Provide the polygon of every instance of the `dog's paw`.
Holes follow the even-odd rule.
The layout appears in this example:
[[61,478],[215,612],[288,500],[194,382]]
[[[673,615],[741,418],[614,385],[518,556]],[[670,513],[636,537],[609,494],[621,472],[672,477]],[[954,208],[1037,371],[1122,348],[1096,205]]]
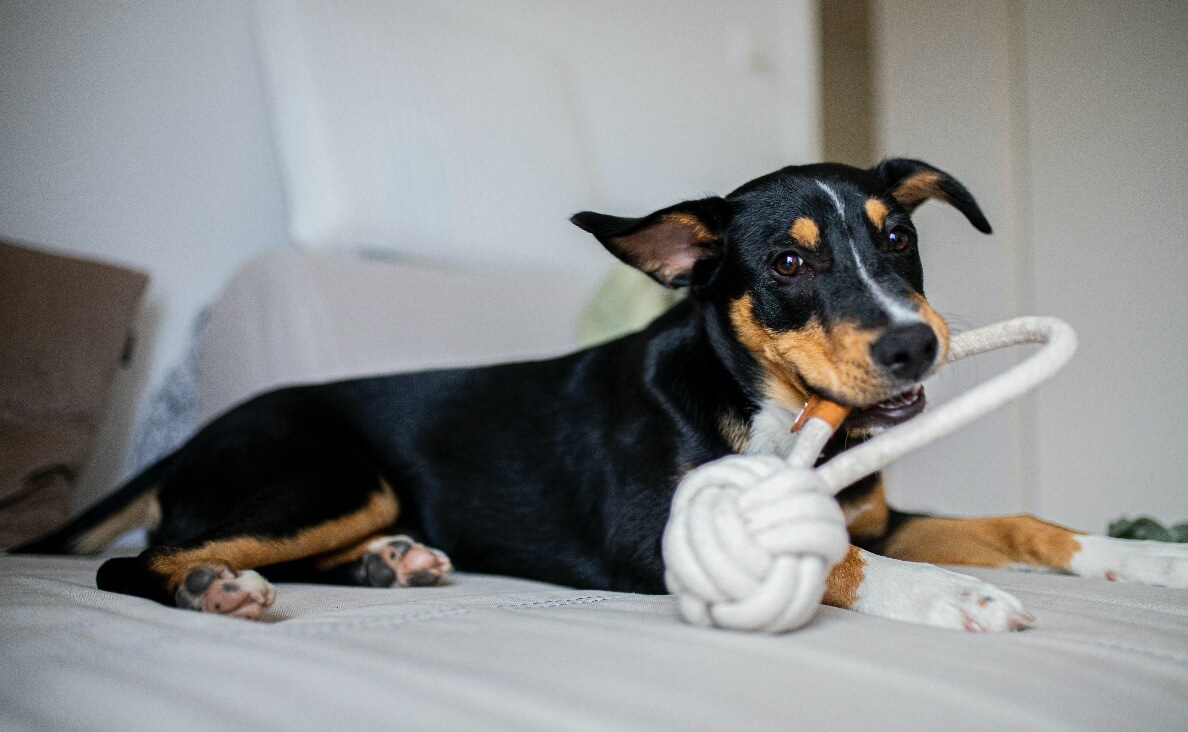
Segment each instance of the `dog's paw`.
[[451,560],[442,552],[416,542],[407,536],[389,536],[372,542],[362,558],[362,567],[365,583],[373,587],[416,586],[429,586],[439,584],[452,569]]
[[1110,581],[1134,582],[1174,588],[1188,588],[1188,544],[1110,538],[1102,536],[1086,535],[1076,537],[1082,548],[1070,558],[1069,570],[1079,576],[1103,578]]
[[903,621],[974,632],[988,632],[1021,630],[1031,626],[1036,619],[1024,610],[1021,602],[1009,593],[976,578],[927,564],[908,562],[868,555],[864,569],[864,577],[858,588],[858,598],[852,609],[861,612]]
[[275,588],[263,577],[252,569],[237,573],[225,566],[208,565],[191,570],[174,595],[178,607],[248,619],[258,619],[275,600]]

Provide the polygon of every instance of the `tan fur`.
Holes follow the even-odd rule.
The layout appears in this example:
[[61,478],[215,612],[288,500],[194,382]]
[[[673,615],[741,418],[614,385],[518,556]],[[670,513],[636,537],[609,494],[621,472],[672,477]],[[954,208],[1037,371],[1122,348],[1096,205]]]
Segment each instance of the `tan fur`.
[[874,540],[883,536],[887,529],[890,514],[885,495],[883,476],[880,474],[876,476],[875,486],[865,494],[841,505],[847,522],[847,528],[851,536],[859,540]]
[[798,244],[807,249],[813,250],[817,249],[820,239],[820,233],[818,225],[813,219],[806,217],[799,217],[793,223],[789,229],[789,234]]
[[943,178],[942,174],[931,171],[921,171],[907,176],[891,191],[891,195],[903,206],[910,211],[926,200],[935,197],[945,201],[949,200],[941,189],[939,184]]
[[718,418],[719,432],[734,453],[745,453],[750,443],[751,437],[751,431],[749,423],[735,415],[730,413],[724,413]]
[[876,198],[868,198],[864,207],[867,216],[878,230],[882,230],[884,223],[889,212],[887,205],[882,201]]
[[1081,533],[1026,515],[970,519],[921,517],[909,519],[886,538],[880,553],[890,557],[909,561],[994,567],[1021,564],[1054,569],[1067,569],[1071,558],[1081,547],[1075,537]]
[[804,409],[793,424],[792,431],[797,433],[809,419],[819,419],[827,423],[833,431],[838,430],[853,409],[849,407],[826,399],[816,394],[811,394],[808,399]]
[[821,603],[831,606],[849,609],[858,601],[858,589],[864,579],[865,571],[865,563],[858,548],[854,546],[850,546],[846,556],[832,570],[827,581],[826,591]]
[[668,282],[676,279],[693,267],[698,260],[712,255],[711,244],[717,239],[695,215],[681,212],[672,212],[663,215],[655,222],[640,231],[612,239],[621,250],[627,253],[635,266]]
[[768,397],[785,408],[799,413],[809,392],[806,383],[850,404],[870,404],[891,396],[888,386],[870,361],[870,345],[879,334],[877,330],[864,329],[852,323],[838,323],[827,330],[815,319],[799,330],[782,332],[770,330],[758,323],[754,317],[751,298],[748,293],[731,304],[730,315],[739,342],[750,351],[764,370],[768,380]]
[[324,571],[348,562],[359,560],[365,554],[372,543],[386,536],[386,534],[374,533],[358,541],[343,547],[312,558],[311,563],[318,571]]
[[102,551],[113,541],[124,533],[138,527],[145,527],[152,532],[160,523],[161,511],[156,488],[152,488],[139,496],[126,506],[71,541],[70,546],[71,553],[80,554],[97,554]]
[[699,244],[707,243],[715,238],[697,216],[688,213],[680,212],[672,212],[662,216],[662,221],[674,224],[686,229],[694,241]]
[[940,345],[938,362],[938,367],[946,361],[948,355],[950,339],[950,329],[943,317],[935,311],[923,295],[913,292],[909,296],[917,305],[919,314],[933,330],[937,337]]
[[224,565],[236,572],[288,561],[330,553],[345,547],[353,547],[360,541],[393,524],[398,514],[398,502],[390,486],[381,479],[380,490],[373,494],[365,506],[352,513],[300,531],[290,537],[262,538],[247,536],[208,542],[196,548],[181,550],[153,557],[151,564],[153,571],[166,577],[169,592],[173,593],[191,570],[204,565]]

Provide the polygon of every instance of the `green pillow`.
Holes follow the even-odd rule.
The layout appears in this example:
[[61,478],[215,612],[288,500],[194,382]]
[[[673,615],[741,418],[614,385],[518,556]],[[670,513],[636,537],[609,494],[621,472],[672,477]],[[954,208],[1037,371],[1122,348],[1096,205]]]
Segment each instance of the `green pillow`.
[[643,328],[658,316],[684,298],[684,292],[664,287],[640,271],[626,265],[621,264],[612,270],[584,309],[579,326],[579,336],[582,346],[591,346]]
[[1184,522],[1174,525],[1169,528],[1163,526],[1155,520],[1149,517],[1139,517],[1133,520],[1123,517],[1110,523],[1107,534],[1112,537],[1119,538],[1162,541],[1167,542],[1188,543],[1188,522]]

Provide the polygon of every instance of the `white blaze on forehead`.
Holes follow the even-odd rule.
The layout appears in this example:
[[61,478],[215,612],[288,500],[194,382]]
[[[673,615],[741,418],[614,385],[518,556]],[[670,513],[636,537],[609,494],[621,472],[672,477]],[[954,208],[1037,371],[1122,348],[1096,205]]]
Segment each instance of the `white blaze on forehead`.
[[840,198],[835,191],[822,181],[816,181],[817,185],[829,196],[838,212],[844,223],[845,217],[845,211],[844,206]]
[[[850,237],[849,242],[860,279],[872,294],[883,310],[897,323],[910,322],[923,320],[915,308],[885,291],[870,274],[862,260],[853,237]],[[817,185],[828,195],[841,217],[843,226],[845,226],[845,208],[841,199],[833,189],[822,181],[816,181]]]
[[882,308],[895,322],[900,323],[923,320],[917,311],[899,299],[894,297],[881,288],[877,282],[866,269],[862,261],[854,240],[850,238],[850,247],[856,264],[859,277],[871,292]]

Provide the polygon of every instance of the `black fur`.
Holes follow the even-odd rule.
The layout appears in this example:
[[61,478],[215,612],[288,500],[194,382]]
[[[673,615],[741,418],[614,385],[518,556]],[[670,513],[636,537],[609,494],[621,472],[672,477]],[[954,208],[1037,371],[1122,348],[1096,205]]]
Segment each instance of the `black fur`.
[[[908,212],[888,194],[913,161],[889,161],[869,171],[831,164],[786,168],[746,184],[726,197],[687,202],[635,220],[582,212],[573,221],[602,240],[618,257],[638,263],[629,238],[673,211],[693,217],[704,230],[690,268],[670,270],[667,285],[691,285],[690,297],[638,333],[554,360],[396,375],[282,389],[254,398],[210,423],[183,447],[117,494],[123,505],[150,486],[158,486],[163,519],[151,539],[161,552],[234,536],[280,537],[355,511],[376,491],[378,475],[396,490],[402,508],[394,533],[409,530],[448,554],[459,569],[512,575],[578,587],[658,593],[664,591],[660,541],[675,486],[684,472],[733,451],[721,427],[726,420],[747,423],[763,399],[763,369],[735,333],[728,307],[745,293],[753,299],[755,320],[774,331],[794,331],[810,322],[856,321],[871,329],[887,326],[887,317],[856,282],[848,246],[860,246],[880,284],[895,295],[923,291],[919,253],[889,251],[885,231],[876,230],[857,204],[843,224],[823,226],[821,246],[814,251],[797,249],[787,233],[793,219],[808,215],[825,222],[836,215],[816,182],[827,181],[852,202],[875,196],[890,209],[887,226],[912,227]],[[168,601],[140,560],[121,560],[101,571],[99,586]],[[113,510],[103,505],[49,541],[30,544],[26,551],[64,550],[69,538]],[[786,281],[772,273],[772,258],[787,250],[798,250],[805,262],[804,275]],[[985,220],[963,187],[945,189],[976,225]],[[300,577],[299,563],[276,569],[272,577]],[[357,566],[343,576],[363,577],[367,570]],[[844,434],[829,449],[842,449]],[[849,490],[866,491],[871,480]]]

